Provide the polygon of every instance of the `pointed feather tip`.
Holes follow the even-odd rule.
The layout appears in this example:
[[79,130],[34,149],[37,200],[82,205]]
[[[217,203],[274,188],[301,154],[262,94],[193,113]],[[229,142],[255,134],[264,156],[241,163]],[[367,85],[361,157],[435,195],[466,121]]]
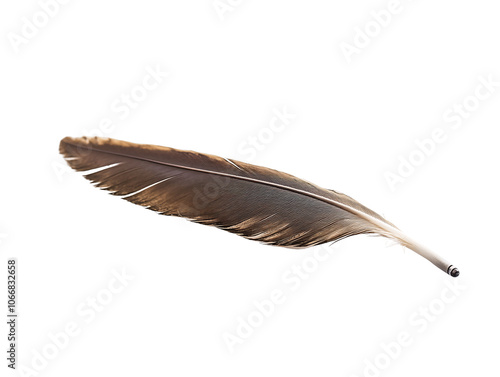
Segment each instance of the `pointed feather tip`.
[[82,141],[83,140],[88,139],[85,137],[81,138],[67,137],[69,136],[62,138],[59,145],[59,149],[60,153],[64,154],[66,150],[67,145],[70,144],[75,144]]
[[74,142],[77,141],[84,140],[88,138],[86,137],[73,137],[67,136],[60,140],[60,142],[61,144]]
[[60,147],[64,145],[65,144],[87,144],[89,143],[91,139],[93,139],[97,140],[99,138],[95,137],[91,138],[86,136],[78,137],[70,137],[68,136],[61,139],[60,143]]
[[78,148],[83,147],[86,149],[92,149],[92,144],[99,144],[107,141],[112,139],[97,137],[98,136],[90,137],[85,136],[79,137],[67,137],[62,138],[59,145],[59,152],[65,156],[66,156],[68,148],[72,147],[76,147]]
[[70,137],[65,137],[60,141],[59,146],[59,153],[63,155],[64,156],[66,156],[66,150],[67,144],[72,143],[70,142],[74,139]]

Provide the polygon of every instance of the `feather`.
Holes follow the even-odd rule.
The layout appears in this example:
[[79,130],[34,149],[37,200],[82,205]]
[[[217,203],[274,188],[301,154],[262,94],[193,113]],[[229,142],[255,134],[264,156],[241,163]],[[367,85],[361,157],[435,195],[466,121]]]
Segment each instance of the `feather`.
[[380,235],[396,241],[427,259],[439,268],[455,277],[459,274],[457,269],[423,246],[410,239],[384,218],[346,195],[320,187],[285,173],[263,167],[211,155],[159,146],[138,144],[106,138],[94,137],[66,138],[60,142],[60,152],[74,170],[84,172],[84,177],[100,188],[131,202],[165,215],[179,216],[202,224],[214,226],[250,239],[273,245],[299,248],[337,241],[354,235],[365,234]]

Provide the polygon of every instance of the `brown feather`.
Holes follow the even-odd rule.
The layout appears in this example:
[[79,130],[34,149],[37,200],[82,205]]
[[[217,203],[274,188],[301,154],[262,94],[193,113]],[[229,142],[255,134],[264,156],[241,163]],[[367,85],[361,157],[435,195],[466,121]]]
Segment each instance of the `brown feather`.
[[85,172],[84,176],[98,187],[122,197],[126,200],[162,214],[184,217],[203,224],[212,225],[247,238],[270,244],[289,247],[305,247],[338,240],[358,234],[377,234],[394,239],[425,257],[442,269],[446,262],[432,255],[426,255],[423,247],[413,242],[382,217],[346,195],[322,188],[288,174],[262,167],[201,153],[151,145],[144,145],[104,138],[67,138],[60,142],[60,151],[74,170]]

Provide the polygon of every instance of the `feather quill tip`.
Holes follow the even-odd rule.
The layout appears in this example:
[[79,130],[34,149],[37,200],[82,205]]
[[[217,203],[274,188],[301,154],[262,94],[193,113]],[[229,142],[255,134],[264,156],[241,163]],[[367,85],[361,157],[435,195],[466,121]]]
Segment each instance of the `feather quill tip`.
[[451,264],[448,268],[448,274],[453,277],[458,277],[460,274],[459,270],[455,267],[452,265]]

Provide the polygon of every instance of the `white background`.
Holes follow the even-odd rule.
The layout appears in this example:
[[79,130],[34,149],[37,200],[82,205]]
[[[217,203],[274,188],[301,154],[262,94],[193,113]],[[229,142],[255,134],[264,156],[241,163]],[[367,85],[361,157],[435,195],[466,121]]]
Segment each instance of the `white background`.
[[[2,35],[0,68],[2,190],[0,203],[1,279],[4,283],[7,258],[18,258],[19,320],[18,364],[38,369],[34,375],[65,376],[111,375],[326,376],[454,376],[491,375],[497,368],[500,311],[498,305],[498,161],[500,86],[484,100],[471,99],[481,79],[500,81],[499,7],[492,1],[401,1],[398,12],[377,31],[373,13],[389,9],[386,1],[265,1],[221,2],[231,9],[217,12],[211,1],[72,1],[58,7],[39,30],[15,48],[27,20],[45,21],[37,1],[3,2],[0,8]],[[384,239],[360,236],[337,243],[331,257],[314,265],[315,248],[295,251],[262,245],[219,230],[176,218],[162,217],[96,189],[76,173],[65,169],[57,150],[62,137],[96,134],[102,120],[113,121],[104,136],[204,152],[275,168],[347,194],[385,216],[407,233],[459,266],[462,275],[454,280],[414,253],[388,244]],[[246,320],[276,288],[286,297],[252,334],[230,350],[223,334],[236,334],[240,317]],[[438,144],[393,191],[385,178],[388,171],[397,174],[400,158],[419,157],[416,141],[428,138],[439,128],[445,133],[446,141]],[[148,67],[170,73],[127,116],[112,109],[112,104],[135,89],[148,74]],[[98,312],[88,313],[87,299],[93,297],[109,298],[104,290],[123,269],[134,278]],[[296,291],[281,278],[303,262],[315,267]],[[465,100],[473,108],[455,129],[442,115]],[[370,41],[347,59],[341,46],[351,45],[364,27],[372,27]],[[268,134],[274,111],[285,109],[296,117],[282,130]],[[381,345],[396,341],[400,332],[408,333],[412,343],[389,357]],[[257,137],[263,147],[254,156],[248,151],[248,137]],[[66,341],[60,334],[68,324],[77,326],[79,333]],[[2,354],[7,347],[5,324],[0,335]],[[429,322],[418,311],[426,308],[435,314]],[[58,335],[63,345],[56,349],[50,335]],[[377,371],[365,366],[376,362],[384,367]],[[6,288],[1,288],[1,304],[6,305]],[[2,356],[2,377],[8,368]],[[448,284],[460,284],[452,294]],[[44,353],[53,359],[41,362]]]

